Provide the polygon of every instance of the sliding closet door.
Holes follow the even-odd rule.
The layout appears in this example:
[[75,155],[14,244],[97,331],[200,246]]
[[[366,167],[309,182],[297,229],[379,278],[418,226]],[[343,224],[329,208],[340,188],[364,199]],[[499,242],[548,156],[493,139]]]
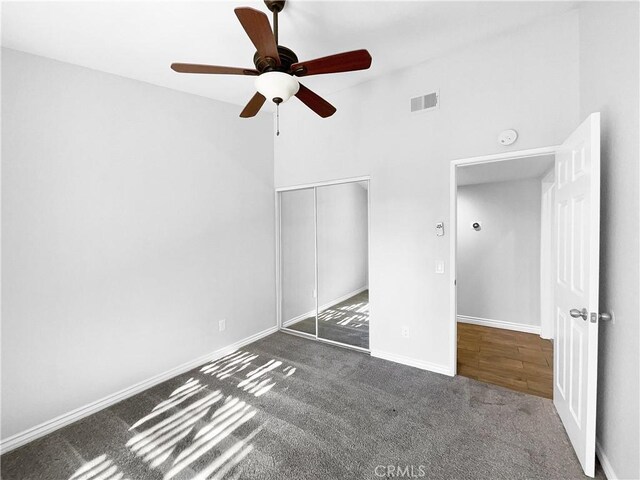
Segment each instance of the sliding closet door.
[[281,311],[282,327],[315,336],[316,332],[316,297],[315,211],[314,188],[299,190],[287,191],[280,193],[280,233]]
[[368,181],[316,187],[317,228],[318,296],[318,337],[340,343],[368,349],[369,345],[368,257]]

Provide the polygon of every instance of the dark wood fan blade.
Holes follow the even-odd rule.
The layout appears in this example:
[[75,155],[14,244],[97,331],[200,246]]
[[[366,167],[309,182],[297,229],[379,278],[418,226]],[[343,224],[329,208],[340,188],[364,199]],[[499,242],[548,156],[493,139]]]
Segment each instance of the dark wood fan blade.
[[254,76],[260,75],[257,70],[251,69],[233,67],[206,65],[180,63],[172,63],[171,68],[175,71],[181,73],[213,74],[247,75]]
[[273,58],[277,65],[280,65],[280,59],[276,42],[267,15],[259,10],[247,7],[239,7],[234,10],[239,20],[247,34],[256,48],[260,56]]
[[372,60],[371,56],[367,50],[361,49],[337,54],[303,62],[296,63],[291,66],[291,72],[297,76],[304,76],[354,71],[367,69],[370,67]]
[[300,83],[298,92],[296,93],[296,97],[321,117],[325,118],[331,116],[336,112],[336,108],[328,102]]
[[240,117],[247,118],[255,116],[259,111],[263,105],[265,103],[266,99],[263,95],[257,92],[251,99],[240,114]]

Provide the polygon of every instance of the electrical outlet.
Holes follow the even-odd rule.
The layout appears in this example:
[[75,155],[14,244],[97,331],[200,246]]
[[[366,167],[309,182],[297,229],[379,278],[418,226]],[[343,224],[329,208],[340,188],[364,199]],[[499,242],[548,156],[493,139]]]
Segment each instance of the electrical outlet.
[[225,330],[226,328],[226,319],[222,319],[220,320],[219,321],[219,332],[221,332]]
[[402,327],[401,333],[402,337],[407,338],[409,338],[409,328],[407,327]]

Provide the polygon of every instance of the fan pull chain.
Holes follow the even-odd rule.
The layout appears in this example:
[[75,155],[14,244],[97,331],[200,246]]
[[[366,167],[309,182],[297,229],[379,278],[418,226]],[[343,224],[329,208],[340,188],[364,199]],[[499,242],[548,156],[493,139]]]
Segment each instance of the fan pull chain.
[[277,130],[276,134],[278,137],[280,133],[279,128],[279,103],[276,103],[276,118]]

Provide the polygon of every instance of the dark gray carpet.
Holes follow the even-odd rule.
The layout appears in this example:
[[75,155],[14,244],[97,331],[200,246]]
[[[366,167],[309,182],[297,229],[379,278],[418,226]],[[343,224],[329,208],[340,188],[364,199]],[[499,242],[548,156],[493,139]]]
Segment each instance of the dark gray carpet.
[[[354,296],[321,312],[318,317],[318,337],[367,349],[369,348],[369,292],[366,290]],[[316,323],[315,317],[309,317],[286,327],[297,331],[315,335]]]
[[[353,479],[385,477],[391,466],[394,479],[400,475],[436,479],[552,479],[585,478],[550,400],[515,392],[462,377],[451,378],[374,358],[369,355],[277,332],[225,358],[177,377],[1,457],[3,480],[111,480],[235,478],[258,479]],[[599,469],[597,478],[605,478]]]

